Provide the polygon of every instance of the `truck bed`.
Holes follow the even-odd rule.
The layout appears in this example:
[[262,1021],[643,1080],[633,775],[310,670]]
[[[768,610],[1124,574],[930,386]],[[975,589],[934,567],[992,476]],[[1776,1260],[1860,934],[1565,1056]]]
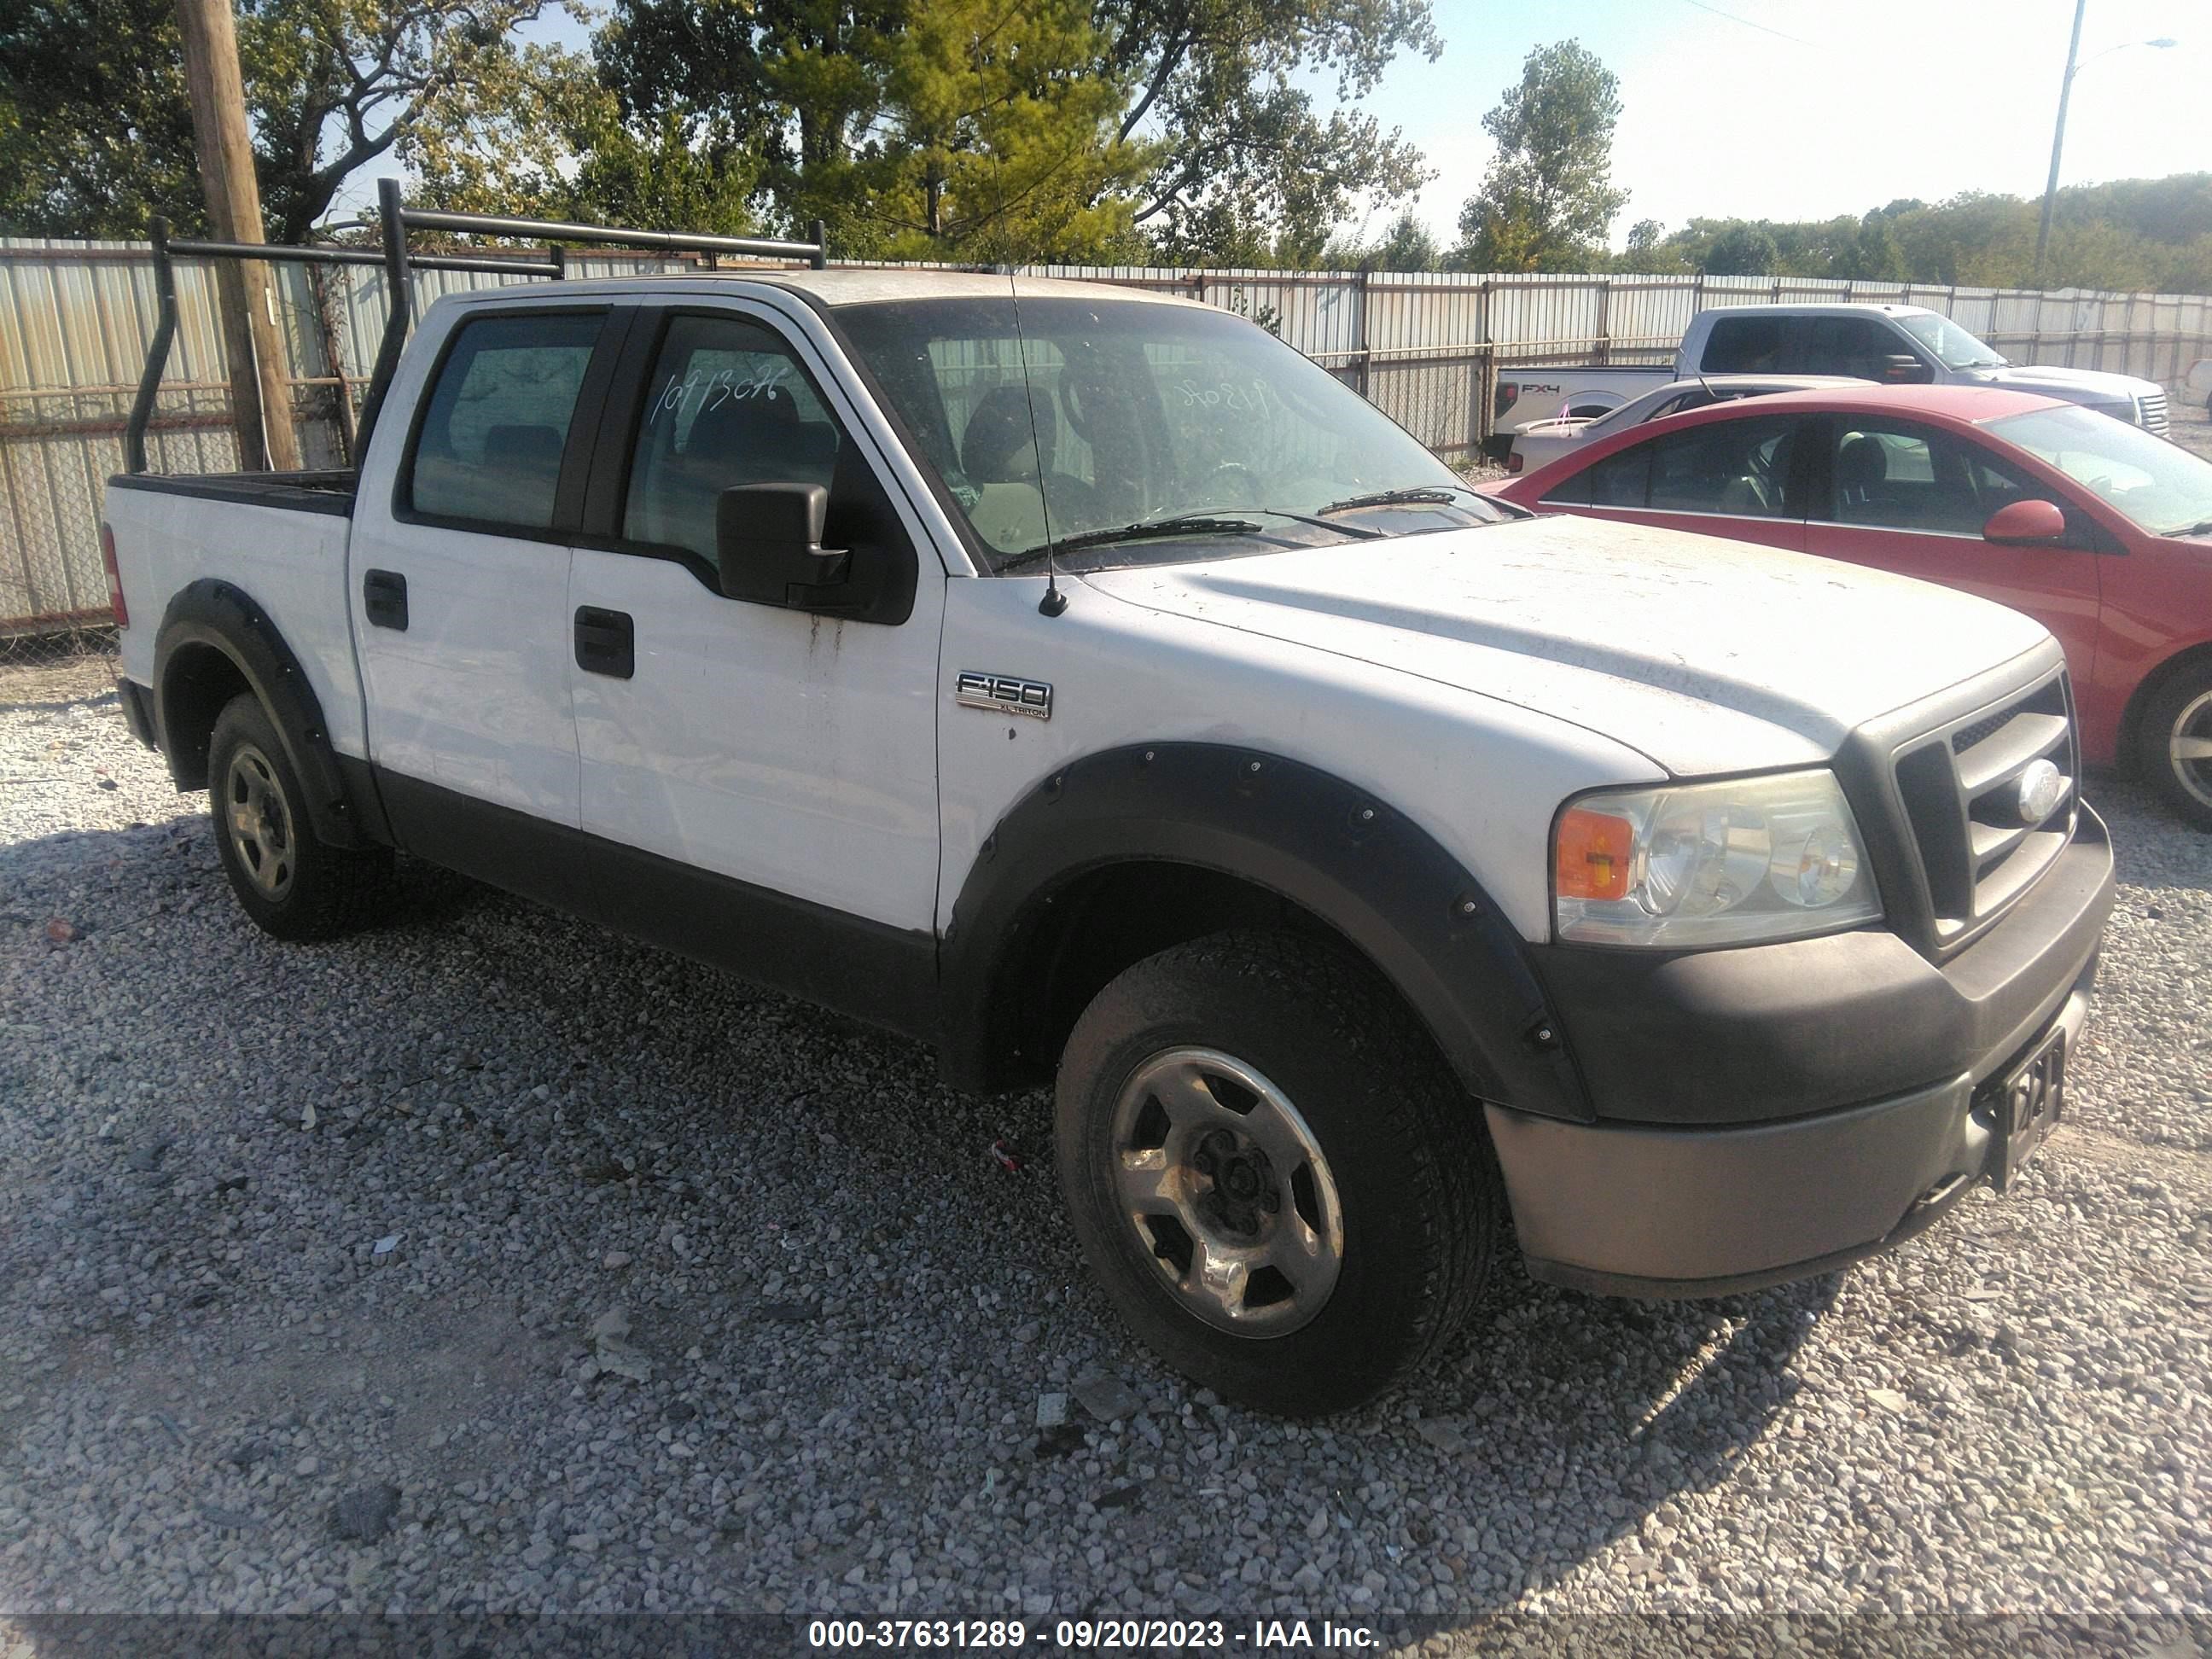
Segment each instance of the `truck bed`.
[[366,756],[365,716],[350,636],[348,548],[357,479],[352,471],[293,471],[202,475],[125,474],[110,478],[103,516],[110,531],[131,623],[118,634],[125,676],[151,688],[156,644],[169,599],[195,582],[213,578],[252,596],[298,659],[339,753]]

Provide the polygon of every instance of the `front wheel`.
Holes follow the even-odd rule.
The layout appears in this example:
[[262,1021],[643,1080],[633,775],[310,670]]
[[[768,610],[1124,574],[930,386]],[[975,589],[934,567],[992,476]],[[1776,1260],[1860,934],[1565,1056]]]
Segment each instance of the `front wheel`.
[[2201,665],[2182,674],[2160,690],[2143,709],[2138,740],[2137,761],[2143,776],[2158,787],[2175,811],[2201,829],[2212,830],[2212,670]]
[[1085,1256],[1127,1324],[1169,1363],[1229,1399],[1291,1416],[1340,1411],[1372,1397],[1419,1367],[1461,1323],[1479,1294],[1492,1258],[1504,1201],[1476,1103],[1460,1090],[1425,1033],[1368,968],[1332,946],[1286,933],[1219,934],[1149,957],[1109,983],[1079,1020],[1064,1052],[1056,1097],[1056,1141],[1062,1188]]
[[389,849],[347,849],[322,841],[306,811],[304,792],[268,714],[255,696],[241,693],[225,706],[216,720],[210,741],[209,786],[218,856],[240,904],[259,927],[277,938],[290,940],[325,939],[352,931],[374,917],[385,905],[392,865]]

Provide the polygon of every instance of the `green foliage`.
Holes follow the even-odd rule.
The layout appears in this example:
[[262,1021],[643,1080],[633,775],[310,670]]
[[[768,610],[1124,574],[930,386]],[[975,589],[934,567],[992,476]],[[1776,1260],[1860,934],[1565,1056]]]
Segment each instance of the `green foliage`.
[[[1971,191],[1936,205],[1905,198],[1856,218],[1797,222],[1696,220],[1650,247],[1623,256],[1617,268],[1770,271],[1778,275],[2021,289],[2033,283],[2039,200]],[[2063,188],[2057,195],[2045,265],[2045,286],[2125,291],[2212,293],[2212,173]],[[1764,238],[1774,249],[1770,265],[1745,264],[1743,249]]]
[[1355,205],[1410,194],[1427,175],[1415,150],[1356,110],[1318,115],[1296,76],[1331,72],[1346,99],[1366,93],[1400,50],[1441,50],[1423,0],[618,0],[596,44],[603,79],[631,131],[667,121],[693,145],[756,160],[755,210],[765,225],[790,229],[822,217],[839,252],[856,256],[1108,260],[1146,255],[1228,264],[1310,262]]
[[1440,270],[1443,264],[1443,251],[1432,233],[1417,214],[1408,210],[1394,217],[1380,239],[1370,246],[1355,236],[1334,237],[1322,249],[1316,262],[1320,269],[1336,270],[1362,270],[1415,272]]
[[1776,270],[1778,252],[1775,238],[1762,226],[1736,222],[1716,237],[1707,252],[1703,268],[1707,273],[1718,276],[1771,275]]
[[1572,40],[1530,52],[1519,80],[1482,121],[1498,148],[1479,190],[1462,207],[1454,263],[1464,269],[1501,271],[1584,270],[1601,263],[1610,224],[1629,198],[1610,184],[1611,147],[1620,106],[1617,79],[1593,53]]
[[1117,84],[1091,72],[1100,46],[1083,0],[932,0],[913,16],[886,58],[886,136],[856,169],[865,190],[852,207],[893,257],[1012,262],[1109,258],[1137,252],[1129,193],[1151,164],[1149,150],[1117,133],[1124,99]]
[[[1228,265],[1313,264],[1336,225],[1364,210],[1405,199],[1433,175],[1402,134],[1348,105],[1371,91],[1397,54],[1413,51],[1433,61],[1442,51],[1427,0],[1097,0],[1096,22],[1107,47],[1099,70],[1129,89],[1119,130],[1126,137],[1157,132],[1161,142],[1133,216],[1159,256],[1179,262]],[[1297,79],[1333,76],[1339,107],[1322,116]]]
[[207,228],[182,74],[175,15],[170,0],[32,0],[0,15],[0,234],[118,238],[145,236],[151,213],[167,208],[186,234],[204,234]]
[[[532,137],[508,106],[528,106],[548,76],[574,72],[567,54],[514,46],[514,30],[539,15],[544,0],[244,0],[236,19],[240,55],[253,130],[265,233],[272,240],[302,240],[352,173],[397,147],[409,160]],[[37,0],[0,29],[0,228],[54,235],[143,235],[151,214],[164,211],[184,230],[206,228],[173,11],[167,0]]]

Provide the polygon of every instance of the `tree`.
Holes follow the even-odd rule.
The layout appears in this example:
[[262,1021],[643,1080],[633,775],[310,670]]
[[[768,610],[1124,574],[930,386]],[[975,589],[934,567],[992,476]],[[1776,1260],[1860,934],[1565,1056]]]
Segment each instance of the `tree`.
[[171,0],[38,0],[9,10],[0,26],[0,234],[143,238],[155,204],[166,207],[189,232],[204,234],[207,226]]
[[1455,262],[1466,269],[1514,271],[1589,269],[1600,261],[1610,225],[1629,197],[1610,182],[1611,143],[1620,108],[1617,79],[1593,53],[1572,40],[1530,52],[1519,80],[1482,121],[1498,148],[1479,191],[1462,209]]
[[[1130,91],[1118,129],[1124,138],[1156,131],[1163,142],[1132,216],[1165,258],[1194,262],[1311,264],[1326,242],[1330,227],[1367,208],[1403,200],[1431,176],[1420,154],[1401,134],[1347,105],[1370,93],[1401,52],[1417,52],[1432,62],[1443,51],[1427,0],[1097,0],[1096,21],[1108,47],[1099,70]],[[1323,118],[1297,80],[1333,75],[1339,106]]]
[[1776,271],[1779,252],[1774,235],[1763,225],[1739,222],[1729,226],[1713,240],[1701,267],[1707,275],[1771,275]]
[[[539,15],[546,0],[246,0],[236,21],[267,234],[271,241],[302,240],[354,172],[395,149],[465,131],[486,139],[501,131],[500,100],[520,97],[563,55],[516,46],[513,32]],[[35,234],[143,235],[152,212],[167,212],[184,229],[204,229],[173,9],[161,0],[37,0],[0,30],[0,225]]]
[[[884,255],[924,236],[932,252],[952,258],[998,244],[979,239],[978,188],[995,191],[1031,161],[1049,170],[1044,210],[1004,246],[1043,245],[1094,258],[1137,252],[1132,232],[1164,257],[1218,263],[1309,262],[1355,206],[1403,198],[1427,176],[1418,151],[1356,109],[1317,114],[1299,76],[1333,73],[1345,100],[1364,94],[1399,51],[1439,52],[1426,0],[1043,0],[1036,5],[949,0],[617,0],[596,43],[603,78],[633,132],[670,120],[696,149],[757,158],[757,211],[765,225],[787,230],[821,216],[841,252]],[[914,158],[934,151],[940,170],[968,168],[965,231],[942,216],[952,187]],[[957,156],[995,158],[981,174]]]
[[1012,261],[1077,260],[1135,252],[1129,191],[1146,173],[1151,155],[1118,130],[1123,100],[1118,85],[1091,71],[1100,47],[1083,0],[932,0],[914,15],[886,57],[886,137],[859,167],[869,190],[857,206],[898,256]]
[[1903,282],[1908,274],[1905,260],[1886,216],[1878,210],[1867,213],[1838,248],[1831,265],[1832,276],[1870,282]]
[[1426,224],[1413,211],[1407,210],[1393,220],[1374,252],[1372,268],[1382,270],[1414,272],[1434,271],[1442,268],[1442,249]]
[[1609,261],[1611,270],[1630,273],[1655,273],[1680,270],[1685,268],[1678,251],[1665,235],[1664,227],[1659,221],[1649,218],[1637,222],[1628,234],[1624,252]]
[[1313,262],[1318,269],[1334,270],[1434,271],[1442,269],[1442,251],[1434,235],[1415,211],[1408,210],[1395,216],[1380,239],[1370,246],[1357,234],[1343,234],[1331,237]]
[[767,228],[790,233],[817,217],[826,220],[839,252],[852,256],[880,255],[884,247],[857,210],[866,190],[858,164],[881,153],[890,55],[909,11],[906,0],[617,0],[607,21],[593,39],[599,73],[633,143],[651,149],[670,136],[723,172],[743,166],[753,175],[753,210]]

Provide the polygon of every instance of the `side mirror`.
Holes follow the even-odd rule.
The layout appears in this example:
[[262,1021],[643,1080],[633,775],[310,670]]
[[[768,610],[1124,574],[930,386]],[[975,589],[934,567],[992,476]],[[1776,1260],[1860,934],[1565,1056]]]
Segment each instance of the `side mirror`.
[[804,608],[824,601],[848,572],[850,554],[820,546],[828,510],[827,489],[818,484],[776,483],[731,488],[720,494],[716,509],[716,544],[721,592],[731,599],[791,608]]
[[2063,542],[2067,532],[2065,515],[2058,506],[2044,499],[2027,499],[2010,502],[1989,518],[1982,532],[1985,540],[1994,544],[2016,546],[2045,545]]
[[1916,356],[1906,353],[1887,356],[1881,361],[1881,381],[1887,384],[1927,383],[1933,379],[1933,372]]

